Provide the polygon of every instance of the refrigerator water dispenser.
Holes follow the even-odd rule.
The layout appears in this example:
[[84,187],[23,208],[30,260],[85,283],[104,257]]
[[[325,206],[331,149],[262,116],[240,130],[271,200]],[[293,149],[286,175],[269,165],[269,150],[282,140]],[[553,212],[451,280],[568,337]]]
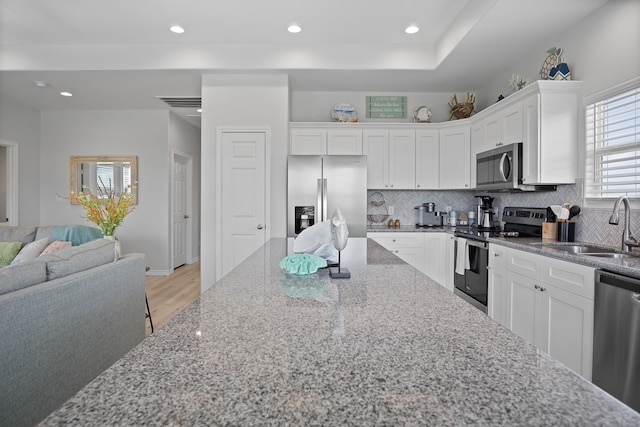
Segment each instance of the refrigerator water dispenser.
[[305,229],[313,225],[315,221],[315,206],[295,206],[294,210],[295,224],[295,233],[296,235]]

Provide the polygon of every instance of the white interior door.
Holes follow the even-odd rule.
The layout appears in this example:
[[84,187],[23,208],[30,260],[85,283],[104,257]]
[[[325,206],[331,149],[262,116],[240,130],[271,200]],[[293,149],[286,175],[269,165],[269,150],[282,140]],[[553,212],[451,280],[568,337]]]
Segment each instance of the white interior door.
[[266,132],[222,132],[222,244],[221,248],[222,276],[225,275],[257,249],[265,243],[266,235],[266,147]]
[[173,212],[173,268],[176,268],[186,263],[187,255],[187,221],[189,218],[187,210],[188,174],[188,158],[174,153],[173,160],[173,184],[172,206]]

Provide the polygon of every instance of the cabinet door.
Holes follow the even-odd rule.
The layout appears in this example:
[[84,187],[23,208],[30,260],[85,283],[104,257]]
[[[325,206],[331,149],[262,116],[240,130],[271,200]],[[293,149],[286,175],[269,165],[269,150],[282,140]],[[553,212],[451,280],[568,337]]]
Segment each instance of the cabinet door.
[[488,280],[488,315],[501,324],[507,327],[507,306],[508,302],[507,281],[506,248],[495,244],[489,244]]
[[536,298],[540,298],[540,293],[535,286],[540,284],[536,280],[508,270],[507,277],[507,291],[508,295],[507,314],[507,325],[510,330],[528,342],[535,345],[537,332],[536,327]]
[[540,320],[541,340],[538,344],[539,348],[587,379],[591,380],[593,345],[593,324],[594,302],[584,297],[570,293],[547,284],[543,284],[541,294]]
[[423,233],[408,232],[404,233],[400,232],[384,232],[380,233],[368,233],[367,236],[371,238],[406,262],[422,272],[424,271],[424,248]]
[[290,130],[291,146],[291,155],[322,155],[326,154],[326,144],[327,134],[326,129],[307,128],[307,129],[295,128]]
[[447,234],[443,232],[428,232],[424,234],[425,238],[424,243],[424,252],[425,256],[424,261],[424,273],[435,281],[444,286],[446,279],[447,255],[446,249],[447,243]]
[[485,143],[488,148],[487,149],[491,149],[501,145],[502,141],[502,134],[501,130],[502,126],[501,121],[501,116],[500,112],[497,112],[487,117],[484,122],[485,134]]
[[592,300],[594,299],[595,278],[595,268],[556,259],[544,257],[543,282],[568,292],[585,297]]
[[471,168],[470,157],[470,126],[467,124],[440,131],[440,160],[439,183],[440,189],[470,189],[470,172]]
[[414,130],[390,130],[389,135],[389,188],[394,189],[415,189],[415,176],[416,178],[415,167],[416,143]]
[[446,241],[446,259],[445,280],[444,284],[445,288],[452,292],[454,291],[454,279],[455,257],[455,245],[456,237],[450,234],[447,234]]
[[416,189],[439,189],[439,130],[416,130],[416,153],[415,157],[416,167]]
[[363,136],[362,129],[350,129],[329,129],[327,132],[327,154],[332,155],[363,155]]
[[523,140],[523,105],[521,101],[505,108],[501,115],[501,142],[505,145],[524,141]]
[[388,130],[380,129],[365,129],[363,132],[363,154],[367,156],[367,189],[383,189],[388,188],[388,183],[389,179],[388,174],[389,142],[389,135]]
[[470,172],[470,178],[471,188],[475,188],[477,183],[477,179],[476,158],[477,153],[483,152],[488,150],[485,143],[484,132],[484,122],[477,122],[472,125],[471,132],[471,141]]
[[523,183],[532,184],[540,182],[539,159],[539,145],[538,141],[539,135],[539,95],[535,94],[525,99],[523,110],[523,129],[524,135],[522,163]]

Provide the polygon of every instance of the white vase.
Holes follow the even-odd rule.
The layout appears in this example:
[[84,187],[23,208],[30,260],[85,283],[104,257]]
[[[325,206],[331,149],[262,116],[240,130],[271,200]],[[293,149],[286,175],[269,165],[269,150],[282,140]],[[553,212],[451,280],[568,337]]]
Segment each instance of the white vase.
[[121,245],[119,241],[114,237],[116,236],[103,236],[104,239],[112,241],[115,243],[114,248],[114,261],[117,261],[121,256]]

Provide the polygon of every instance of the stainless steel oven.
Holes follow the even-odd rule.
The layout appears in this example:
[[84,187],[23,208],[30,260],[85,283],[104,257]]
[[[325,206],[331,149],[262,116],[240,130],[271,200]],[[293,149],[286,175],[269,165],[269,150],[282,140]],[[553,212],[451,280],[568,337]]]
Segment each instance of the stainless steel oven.
[[454,288],[454,293],[485,313],[487,313],[488,289],[488,274],[487,270],[488,260],[488,243],[484,241],[469,239],[458,236],[455,243]]

